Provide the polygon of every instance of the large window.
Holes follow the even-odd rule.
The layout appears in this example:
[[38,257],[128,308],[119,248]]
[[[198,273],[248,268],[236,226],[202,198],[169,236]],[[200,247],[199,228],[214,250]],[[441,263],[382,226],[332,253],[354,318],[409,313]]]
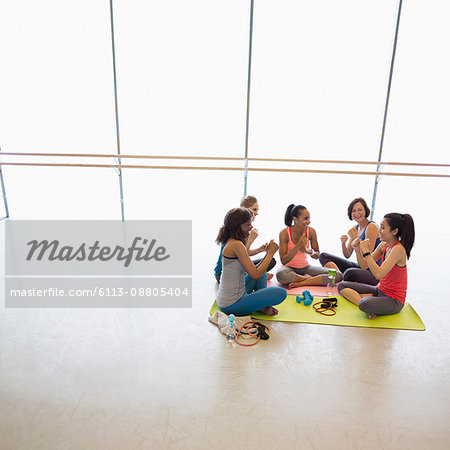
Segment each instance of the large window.
[[[36,2],[19,0],[12,2],[2,1],[0,17],[0,57],[2,64],[0,75],[0,143],[3,152],[66,153],[95,153],[110,154],[115,152],[115,136],[112,61],[108,3],[104,2],[57,0],[40,0]],[[118,184],[114,172],[103,169],[88,169],[21,167],[3,167],[11,217],[17,218],[107,218],[119,217]],[[49,160],[33,159],[39,163]],[[17,159],[21,162],[26,160],[22,157]]]
[[[379,150],[399,2],[358,0],[282,1],[255,0],[254,5],[249,134],[249,157],[275,158],[377,160]],[[245,146],[250,10],[250,1],[228,1],[160,2],[134,1],[113,1],[121,154],[136,155],[243,157]],[[109,2],[57,0],[0,2],[0,99],[0,145],[3,152],[116,154],[117,150],[111,31]],[[448,54],[450,7],[446,1],[408,2],[403,5],[382,160],[448,162],[450,92]],[[113,168],[3,167],[11,216],[16,218],[120,218],[119,179]],[[123,187],[126,218],[199,218],[204,208],[209,208],[216,224],[230,206],[237,205],[243,193],[243,171],[216,171],[123,169]],[[374,176],[364,175],[298,174],[249,171],[248,192],[259,197],[263,211],[271,211],[270,218],[279,217],[289,203],[305,203],[322,228],[346,228],[345,207],[352,198],[361,195],[371,202]],[[390,209],[410,210],[420,220],[421,198],[434,210],[439,210],[441,193],[448,195],[448,179],[402,178],[381,178],[375,219]],[[300,164],[290,163],[291,168],[374,170],[375,166]],[[178,165],[242,167],[243,162],[194,161],[182,160]],[[135,160],[124,158],[122,164],[169,165],[173,160]],[[114,164],[113,158],[71,159],[71,162]],[[250,167],[282,168],[280,163],[250,161]],[[432,168],[433,173],[449,173],[442,169]],[[388,167],[389,171],[413,170]],[[261,229],[266,219],[261,215]]]
[[397,13],[397,2],[389,1],[378,2],[355,0],[340,1],[324,0],[313,2],[296,2],[284,0],[279,2],[263,1],[255,3],[254,52],[251,121],[251,156],[328,159],[376,159],[378,149]]
[[192,1],[150,2],[142,1],[116,2],[116,36],[122,147],[124,152],[130,154],[175,155],[204,155],[241,156],[244,143],[246,102],[249,6],[240,0],[224,1]]

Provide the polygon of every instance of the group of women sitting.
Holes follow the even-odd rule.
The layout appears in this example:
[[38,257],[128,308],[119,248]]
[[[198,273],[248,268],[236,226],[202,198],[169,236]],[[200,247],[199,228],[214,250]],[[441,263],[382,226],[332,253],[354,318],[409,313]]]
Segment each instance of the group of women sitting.
[[[266,273],[276,265],[274,257],[278,250],[282,265],[276,272],[276,279],[289,289],[301,286],[319,286],[327,284],[329,268],[335,269],[339,293],[373,318],[380,314],[384,315],[399,313],[403,307],[406,299],[407,277],[406,263],[414,243],[415,232],[413,218],[408,214],[391,213],[385,215],[379,227],[375,222],[369,220],[370,209],[363,198],[356,198],[348,205],[348,218],[357,223],[341,239],[343,258],[329,253],[320,253],[316,230],[310,226],[310,214],[305,206],[292,204],[287,207],[284,220],[286,227],[279,233],[279,244],[272,240],[256,249],[250,248],[259,234],[253,227],[253,221],[258,213],[258,203],[256,197],[248,196],[241,200],[241,206],[228,211],[215,241],[222,246],[215,270],[215,276],[219,284],[217,303],[220,309],[227,314],[246,315],[256,311],[271,315],[279,314],[275,306],[286,300],[287,290],[281,287],[267,287],[267,281],[273,275]],[[265,252],[264,258],[251,261],[250,256]],[[308,256],[319,261],[321,266],[309,264]],[[355,252],[357,263],[347,260]]]

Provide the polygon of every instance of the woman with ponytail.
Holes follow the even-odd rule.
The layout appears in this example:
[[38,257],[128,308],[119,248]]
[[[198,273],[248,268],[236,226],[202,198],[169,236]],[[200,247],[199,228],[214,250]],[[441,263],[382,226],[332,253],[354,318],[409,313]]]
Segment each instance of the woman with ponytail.
[[[314,266],[310,266],[307,255],[314,259],[318,259],[320,254],[316,231],[310,225],[310,215],[305,206],[292,204],[288,206],[285,215],[285,223],[287,227],[281,231],[279,236],[280,242],[279,250],[282,266],[277,272],[276,276],[279,282],[288,285],[289,289],[300,286],[313,285],[327,285],[328,268]],[[342,281],[342,272],[336,271],[336,282]]]
[[[391,213],[385,215],[380,227],[380,234],[381,242],[372,254],[367,239],[363,241],[356,239],[352,244],[355,250],[360,254],[358,260],[362,260],[362,268],[368,267],[376,279],[380,280],[378,287],[362,283],[347,281],[341,282],[338,287],[339,292],[348,300],[358,306],[363,311],[369,314],[369,318],[373,319],[378,315],[397,314],[403,307],[406,299],[407,285],[407,270],[406,265],[412,248],[414,244],[415,234],[413,218],[408,214]],[[376,262],[382,256],[382,263],[379,267]]]
[[262,261],[256,264],[250,259],[246,244],[250,236],[252,228],[253,213],[249,209],[241,207],[230,210],[225,216],[224,224],[220,229],[216,241],[219,244],[223,245],[222,260],[222,277],[217,297],[217,303],[220,309],[227,314],[233,314],[243,316],[258,311],[271,316],[278,314],[278,310],[273,306],[280,304],[286,297],[286,291],[279,287],[267,287],[267,269],[274,255],[278,250],[278,245],[271,239],[265,250],[266,254]]

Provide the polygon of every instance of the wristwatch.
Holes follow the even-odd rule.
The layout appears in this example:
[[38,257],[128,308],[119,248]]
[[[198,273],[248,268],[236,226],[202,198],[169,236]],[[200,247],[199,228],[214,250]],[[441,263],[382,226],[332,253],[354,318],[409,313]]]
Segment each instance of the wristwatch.
[[368,252],[365,252],[367,253],[363,253],[362,255],[364,258],[372,253]]

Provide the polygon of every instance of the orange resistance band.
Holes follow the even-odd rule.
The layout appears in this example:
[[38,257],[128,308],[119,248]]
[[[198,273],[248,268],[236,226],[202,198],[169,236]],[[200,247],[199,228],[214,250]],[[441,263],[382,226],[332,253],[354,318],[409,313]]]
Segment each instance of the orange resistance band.
[[[337,312],[333,309],[334,307],[333,303],[322,300],[313,304],[313,309],[314,307],[315,311],[323,315],[328,316],[334,316]],[[329,305],[326,307],[319,306],[323,304],[324,303]]]
[[[235,341],[240,345],[243,346],[252,346],[256,344],[260,340],[260,336],[258,336],[258,334],[254,334],[249,331],[250,329],[254,328],[254,326],[257,322],[253,321],[249,321],[245,323],[241,326],[241,327],[237,332]],[[253,337],[257,338],[257,340],[250,343],[246,343],[240,342],[238,341],[238,337],[241,336],[243,337],[242,331],[244,331],[249,335]],[[270,335],[270,330],[266,325],[258,323],[259,324],[265,327],[266,330],[268,335]],[[256,332],[257,333],[257,329]]]

